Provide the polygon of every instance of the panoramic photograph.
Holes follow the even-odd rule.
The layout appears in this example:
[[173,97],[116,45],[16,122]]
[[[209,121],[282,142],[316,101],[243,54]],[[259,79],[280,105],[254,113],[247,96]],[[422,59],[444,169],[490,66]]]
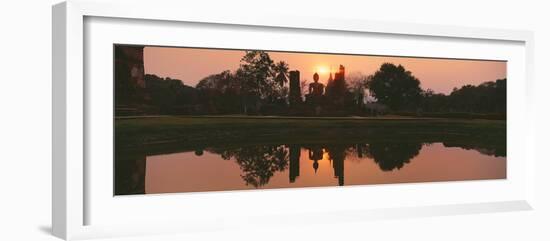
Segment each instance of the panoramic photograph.
[[439,58],[275,51],[269,50],[204,48],[115,44],[113,48],[114,124],[114,195],[122,195],[322,187],[506,179],[506,102],[507,62],[498,60],[451,59]]

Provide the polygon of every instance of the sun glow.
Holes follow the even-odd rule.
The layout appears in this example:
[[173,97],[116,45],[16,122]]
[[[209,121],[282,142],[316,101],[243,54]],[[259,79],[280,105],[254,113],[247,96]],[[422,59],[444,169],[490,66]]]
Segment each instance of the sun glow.
[[317,72],[320,74],[327,74],[329,70],[328,69],[327,67],[323,66],[318,66],[317,68]]

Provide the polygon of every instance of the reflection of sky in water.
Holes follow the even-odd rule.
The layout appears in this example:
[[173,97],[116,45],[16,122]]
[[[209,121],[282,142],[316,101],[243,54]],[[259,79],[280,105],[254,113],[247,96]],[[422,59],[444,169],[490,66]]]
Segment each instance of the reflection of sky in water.
[[[283,167],[271,166],[254,169],[246,165],[257,165],[258,162],[238,162],[235,156],[231,156],[228,160],[224,160],[220,154],[215,154],[206,149],[200,157],[191,152],[151,156],[146,157],[145,182],[145,193],[158,193],[254,189],[254,181],[247,185],[246,173],[256,176],[268,176],[258,188],[316,187],[321,186],[338,186],[340,181],[345,185],[380,184],[414,182],[423,182],[465,180],[498,179],[506,178],[506,158],[483,154],[484,150],[468,150],[457,147],[446,147],[440,143],[433,144],[424,144],[416,155],[415,150],[407,155],[413,159],[387,167],[388,163],[380,163],[380,157],[375,162],[373,155],[365,154],[359,155],[356,148],[342,147],[334,151],[321,148],[322,154],[317,166],[310,158],[310,151],[303,146],[299,150],[300,154],[299,162],[291,162],[278,163]],[[404,158],[397,153],[383,148],[378,151],[384,152],[385,158]],[[287,160],[292,158],[289,148],[281,147],[280,151],[284,151]],[[264,169],[271,169],[272,173],[264,173]],[[384,164],[387,171],[381,170]],[[313,155],[316,160],[318,155]],[[331,155],[334,152],[340,153]]]

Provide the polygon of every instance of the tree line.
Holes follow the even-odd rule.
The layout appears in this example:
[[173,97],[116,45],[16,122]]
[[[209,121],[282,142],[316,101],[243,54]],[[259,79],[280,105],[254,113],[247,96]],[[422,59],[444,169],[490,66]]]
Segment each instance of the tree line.
[[[145,84],[143,98],[131,102],[146,114],[236,114],[259,115],[312,115],[312,107],[305,102],[307,81],[301,79],[300,88],[300,103],[291,107],[289,100],[289,65],[284,61],[274,62],[266,51],[246,51],[237,70],[232,71],[228,70],[208,76],[199,81],[194,87],[186,85],[180,79],[164,78],[148,74],[144,76]],[[451,117],[466,117],[470,116],[496,118],[504,118],[506,113],[506,79],[485,82],[479,85],[466,85],[455,89],[448,95],[421,88],[419,80],[403,66],[385,62],[373,75],[351,74],[342,82],[335,82],[326,86],[324,101],[319,104],[327,115],[370,115],[369,108],[374,103],[384,107],[387,113],[393,113],[411,115],[439,115]],[[131,95],[126,92],[136,90],[116,83],[115,99]],[[370,100],[364,98],[368,92],[372,96]]]
[[416,112],[416,114],[439,115],[450,117],[484,117],[488,118],[501,119],[505,118],[506,110],[506,78],[493,81],[489,81],[476,85],[465,85],[459,88],[453,88],[452,92],[448,95],[441,93],[435,93],[432,89],[423,90],[420,86],[420,82],[411,72],[406,70],[402,65],[396,65],[389,63],[385,63],[365,82],[366,86],[377,102],[386,105],[392,110],[402,114],[407,113]]

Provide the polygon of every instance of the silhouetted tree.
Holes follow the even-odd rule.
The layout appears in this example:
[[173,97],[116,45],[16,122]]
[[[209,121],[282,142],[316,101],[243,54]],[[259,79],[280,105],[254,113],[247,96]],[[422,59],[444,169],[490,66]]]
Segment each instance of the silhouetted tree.
[[349,90],[353,95],[354,102],[357,106],[361,106],[364,104],[365,90],[366,87],[369,80],[373,76],[367,76],[363,74],[360,72],[356,72],[354,73],[350,73],[347,78],[349,81]]
[[423,111],[430,112],[444,112],[449,111],[448,96],[445,95],[440,93],[435,93],[433,90],[429,89],[421,92],[422,100],[421,107]]
[[184,85],[181,80],[168,78],[162,78],[155,75],[148,75],[143,78],[146,84],[146,88],[145,90],[150,99],[148,100],[149,104],[158,108],[161,113],[172,113],[180,111],[184,106],[191,105],[197,102],[197,93],[195,89],[189,86]]
[[450,108],[454,111],[481,113],[506,113],[506,79],[500,79],[493,82],[485,82],[477,86],[471,85],[466,85],[459,88],[455,88],[449,96]]
[[242,105],[242,99],[240,95],[242,91],[242,80],[228,70],[227,70],[217,74],[208,76],[201,80],[195,87],[200,91],[202,104],[208,107],[209,113],[238,113]]
[[401,110],[407,108],[413,109],[419,102],[421,90],[420,85],[420,81],[401,65],[396,65],[389,63],[384,63],[375,73],[368,83],[369,90],[379,103],[385,104],[394,110]]
[[288,67],[286,63],[280,62],[276,66],[266,51],[246,51],[245,55],[242,57],[240,67],[237,72],[239,77],[243,78],[243,83],[246,91],[244,92],[245,106],[245,113],[248,113],[248,106],[251,106],[258,110],[258,106],[262,104],[273,104],[286,105],[286,98],[288,94],[288,88],[284,86],[286,75],[288,71]]
[[300,81],[301,96],[304,96],[308,94],[308,89],[309,81],[307,80],[304,80]]
[[467,117],[472,116],[476,118],[493,118],[502,119],[506,113],[506,79],[500,79],[498,80],[485,82],[476,86],[471,84],[465,85],[459,88],[454,88],[448,96],[440,93],[436,93],[429,89],[422,92],[422,103],[419,105],[424,112],[439,112],[445,114],[441,117]]
[[273,70],[275,66],[273,61],[270,57],[268,53],[264,51],[258,51],[246,51],[245,55],[242,57],[241,62],[240,69],[242,70],[242,74],[245,79],[245,84],[249,93],[252,93],[262,98],[266,98],[269,93],[270,83],[275,74]]
[[274,67],[274,70],[276,74],[275,81],[279,83],[281,87],[285,85],[288,81],[289,69],[289,67],[287,63],[283,61],[279,61]]

